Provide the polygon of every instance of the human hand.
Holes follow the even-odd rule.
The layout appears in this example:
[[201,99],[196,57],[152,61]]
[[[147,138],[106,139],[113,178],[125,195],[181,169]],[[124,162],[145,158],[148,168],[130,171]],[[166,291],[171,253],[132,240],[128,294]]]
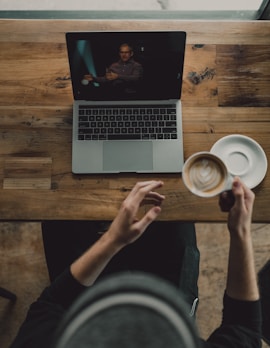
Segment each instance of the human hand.
[[84,75],[83,79],[87,80],[88,81],[93,81],[94,79],[93,75],[91,74],[87,74],[85,75]]
[[[119,245],[124,246],[133,242],[141,236],[149,224],[157,218],[161,211],[161,204],[165,197],[157,192],[152,191],[163,186],[163,182],[159,181],[146,181],[144,182],[138,182],[133,188],[125,200],[124,200],[118,213],[107,232],[115,241]],[[149,209],[141,219],[137,218],[138,211],[141,206],[146,203],[155,205]]]
[[252,219],[252,214],[255,197],[254,193],[243,183],[241,182],[240,178],[236,177],[233,182],[232,191],[223,192],[220,196],[219,204],[222,211],[229,212],[228,219],[228,228],[231,234],[242,234],[250,230],[251,223]]
[[89,82],[92,82],[94,79],[94,77],[90,74],[86,75],[85,74],[82,80],[81,79],[81,84],[85,86],[89,85]]
[[106,72],[106,76],[105,74],[107,80],[111,81],[116,79],[118,78],[118,74],[113,72]]

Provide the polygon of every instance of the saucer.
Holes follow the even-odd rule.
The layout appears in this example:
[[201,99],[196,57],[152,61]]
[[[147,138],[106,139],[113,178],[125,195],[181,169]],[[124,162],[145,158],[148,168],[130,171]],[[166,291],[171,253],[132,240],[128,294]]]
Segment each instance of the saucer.
[[246,136],[235,134],[226,136],[217,141],[211,148],[210,152],[216,155],[222,159],[231,175],[240,177],[243,182],[251,189],[259,185],[266,175],[267,169],[267,158],[263,149],[256,141]]

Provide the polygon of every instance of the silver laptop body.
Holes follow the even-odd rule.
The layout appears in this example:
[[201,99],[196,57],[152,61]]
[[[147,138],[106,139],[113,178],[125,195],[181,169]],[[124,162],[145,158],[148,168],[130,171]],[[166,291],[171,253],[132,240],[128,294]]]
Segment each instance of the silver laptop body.
[[[183,164],[183,148],[181,94],[186,32],[75,32],[66,34],[68,52],[74,99],[73,116],[72,163],[72,172],[76,174],[133,172],[144,173],[168,173],[181,172]],[[122,78],[120,69],[131,69],[140,71],[136,76]],[[114,86],[107,77],[115,67],[117,73]],[[126,55],[129,50],[132,62],[125,63],[121,61],[121,54]]]

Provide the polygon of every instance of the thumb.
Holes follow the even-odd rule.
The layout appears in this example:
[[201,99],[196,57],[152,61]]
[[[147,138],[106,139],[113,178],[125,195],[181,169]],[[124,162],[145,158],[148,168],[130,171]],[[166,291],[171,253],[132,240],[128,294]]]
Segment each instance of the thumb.
[[241,205],[243,203],[244,199],[244,190],[242,184],[239,177],[235,177],[233,182],[232,189],[233,194],[235,198],[235,204],[237,205]]

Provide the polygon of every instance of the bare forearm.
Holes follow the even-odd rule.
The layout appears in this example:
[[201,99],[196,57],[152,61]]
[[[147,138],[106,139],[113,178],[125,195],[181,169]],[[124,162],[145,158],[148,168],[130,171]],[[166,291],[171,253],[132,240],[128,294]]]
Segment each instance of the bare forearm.
[[71,265],[71,272],[74,278],[80,283],[85,286],[89,286],[92,285],[112,258],[123,246],[118,245],[114,240],[110,238],[109,234],[105,233],[99,240],[78,259]]
[[250,231],[247,231],[247,235],[241,236],[235,236],[235,235],[231,237],[228,269],[227,286],[227,294],[231,297],[235,299],[247,301],[253,301],[259,299],[259,293],[257,285],[257,279],[254,262],[254,258],[252,240],[250,233]]
[[[164,196],[152,190],[154,190],[162,186],[164,182],[158,181],[145,181],[136,184],[122,204],[118,213],[107,232],[84,254],[76,261],[71,266],[71,273],[76,280],[83,285],[88,286],[92,285],[109,262],[122,248],[131,243],[132,243],[142,235],[149,224],[154,220],[155,220],[161,211],[160,205],[165,198]],[[140,220],[137,217],[138,210],[144,200],[149,200],[156,205],[150,208]]]

